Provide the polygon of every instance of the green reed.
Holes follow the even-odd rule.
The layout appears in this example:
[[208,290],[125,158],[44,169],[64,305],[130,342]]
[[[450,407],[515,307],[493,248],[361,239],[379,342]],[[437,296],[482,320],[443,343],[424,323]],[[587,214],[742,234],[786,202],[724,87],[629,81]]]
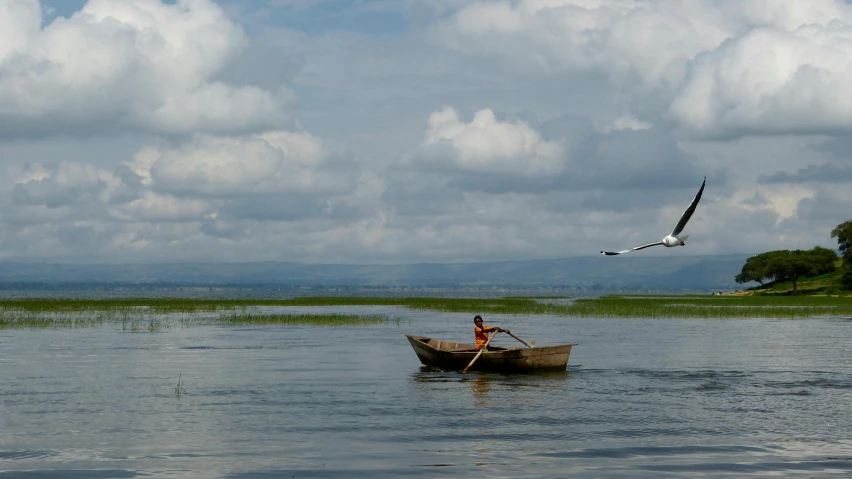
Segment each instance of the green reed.
[[75,316],[65,315],[35,316],[22,313],[16,313],[0,312],[0,330],[7,329],[37,329],[60,328],[90,328],[103,326],[108,320],[108,315],[99,315],[92,317]]
[[509,314],[556,314],[565,307],[541,301],[536,297],[478,298],[425,298],[421,297],[405,298],[332,297],[301,297],[288,300],[283,306],[359,306],[367,305],[376,306],[399,306],[419,310],[426,310],[442,312]]
[[155,316],[133,316],[124,314],[121,321],[122,330],[134,332],[158,332],[171,326],[171,323]]
[[96,327],[112,324],[120,326],[122,331],[139,332],[156,332],[177,327],[183,328],[202,325],[298,325],[321,326],[356,326],[386,324],[400,325],[405,320],[400,317],[391,318],[385,315],[337,314],[269,314],[238,312],[227,312],[179,314],[156,314],[124,311],[120,314],[110,311],[89,315],[83,312],[69,313],[35,313],[23,311],[10,311],[0,309],[0,329],[71,328]]
[[382,315],[336,314],[292,314],[284,312],[262,313],[249,309],[257,306],[298,307],[363,306],[390,306],[449,313],[570,316],[578,317],[639,318],[785,318],[792,319],[822,316],[852,317],[852,297],[811,296],[611,295],[592,299],[567,300],[562,298],[523,297],[487,298],[447,298],[303,297],[288,299],[160,299],[142,298],[97,300],[57,299],[30,299],[0,300],[0,329],[31,327],[92,327],[119,321],[124,330],[154,332],[176,326],[186,327],[196,324],[212,324],[235,325],[246,324],[315,325],[319,326],[360,325],[400,322],[400,318],[392,319]]
[[400,306],[414,309],[456,312],[482,311],[504,314],[548,314],[554,311],[550,305],[538,302],[535,298],[510,298],[488,299],[464,298],[381,298],[359,297],[301,297],[290,299],[257,299],[243,300],[209,299],[202,300],[190,299],[154,299],[144,298],[96,300],[88,299],[28,299],[0,300],[0,311],[18,311],[34,313],[77,313],[107,311],[118,314],[151,314],[223,312],[241,310],[255,306]]
[[84,312],[91,311],[138,312],[142,311],[153,313],[187,313],[237,309],[253,305],[274,305],[281,301],[275,300],[268,301],[238,300],[218,300],[167,298],[132,298],[110,299],[72,299],[50,298],[29,298],[25,299],[0,299],[0,310],[13,310],[35,312]]
[[798,319],[823,316],[852,316],[852,298],[812,297],[759,297],[743,296],[739,297],[725,296],[657,296],[652,297],[630,296],[607,296],[595,299],[579,299],[566,308],[565,314],[570,316],[591,317],[636,318],[761,318],[788,319]]
[[516,297],[478,299],[474,298],[395,298],[303,297],[285,301],[282,305],[311,306],[379,305],[388,306],[402,306],[410,309],[479,314],[544,315],[583,317],[640,318],[803,318],[821,316],[852,316],[852,298],[844,297],[789,296],[783,297],[686,295],[666,296],[612,295],[591,299],[583,299],[558,303],[547,300],[564,298]]

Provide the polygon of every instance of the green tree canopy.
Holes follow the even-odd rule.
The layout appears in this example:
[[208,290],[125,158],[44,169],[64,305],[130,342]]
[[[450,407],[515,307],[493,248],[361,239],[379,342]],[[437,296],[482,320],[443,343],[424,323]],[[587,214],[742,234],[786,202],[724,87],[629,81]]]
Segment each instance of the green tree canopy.
[[838,238],[838,245],[843,257],[844,263],[848,263],[852,262],[852,220],[848,220],[834,228],[831,233],[831,238]]
[[746,283],[752,281],[756,281],[762,284],[767,280],[772,281],[793,281],[793,292],[797,293],[797,280],[802,277],[816,276],[834,271],[837,254],[832,250],[818,246],[810,250],[784,250],[772,251],[753,256],[747,260],[740,273],[734,279],[739,283]]
[[743,266],[740,274],[736,275],[735,280],[738,283],[746,283],[754,281],[763,285],[768,276],[766,270],[766,266],[773,252],[769,252],[756,255],[749,258]]
[[846,220],[831,231],[831,238],[837,238],[839,249],[842,255],[844,267],[846,271],[841,279],[844,287],[852,289],[852,220]]

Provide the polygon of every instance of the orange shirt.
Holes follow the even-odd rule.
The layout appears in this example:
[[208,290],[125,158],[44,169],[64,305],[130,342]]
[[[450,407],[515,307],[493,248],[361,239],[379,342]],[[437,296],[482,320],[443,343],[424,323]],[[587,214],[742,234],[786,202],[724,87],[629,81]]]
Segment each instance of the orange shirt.
[[475,336],[475,349],[478,350],[482,348],[488,340],[488,333],[485,331],[492,328],[483,324],[482,328],[475,326],[474,330]]

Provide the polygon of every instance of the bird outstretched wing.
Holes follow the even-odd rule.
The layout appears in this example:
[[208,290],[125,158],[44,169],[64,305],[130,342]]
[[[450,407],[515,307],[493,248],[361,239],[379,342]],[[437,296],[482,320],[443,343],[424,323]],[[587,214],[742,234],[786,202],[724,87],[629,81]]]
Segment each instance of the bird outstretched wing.
[[705,185],[706,181],[706,175],[697,194],[675,227],[671,234],[672,236],[676,236],[682,232],[682,231],[693,214],[701,197],[704,190]]
[[639,250],[658,245],[663,245],[663,241],[658,241],[660,242],[651,243],[629,249],[616,252],[609,252],[601,251],[601,254],[608,255],[618,255],[630,252],[631,251]]

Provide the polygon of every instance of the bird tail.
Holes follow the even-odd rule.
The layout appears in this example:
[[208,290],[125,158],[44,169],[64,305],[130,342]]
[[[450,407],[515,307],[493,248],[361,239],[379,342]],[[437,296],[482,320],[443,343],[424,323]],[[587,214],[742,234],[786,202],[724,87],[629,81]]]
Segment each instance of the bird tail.
[[681,242],[681,243],[685,244],[687,240],[689,237],[689,235],[682,235],[684,236],[680,236],[679,238]]

